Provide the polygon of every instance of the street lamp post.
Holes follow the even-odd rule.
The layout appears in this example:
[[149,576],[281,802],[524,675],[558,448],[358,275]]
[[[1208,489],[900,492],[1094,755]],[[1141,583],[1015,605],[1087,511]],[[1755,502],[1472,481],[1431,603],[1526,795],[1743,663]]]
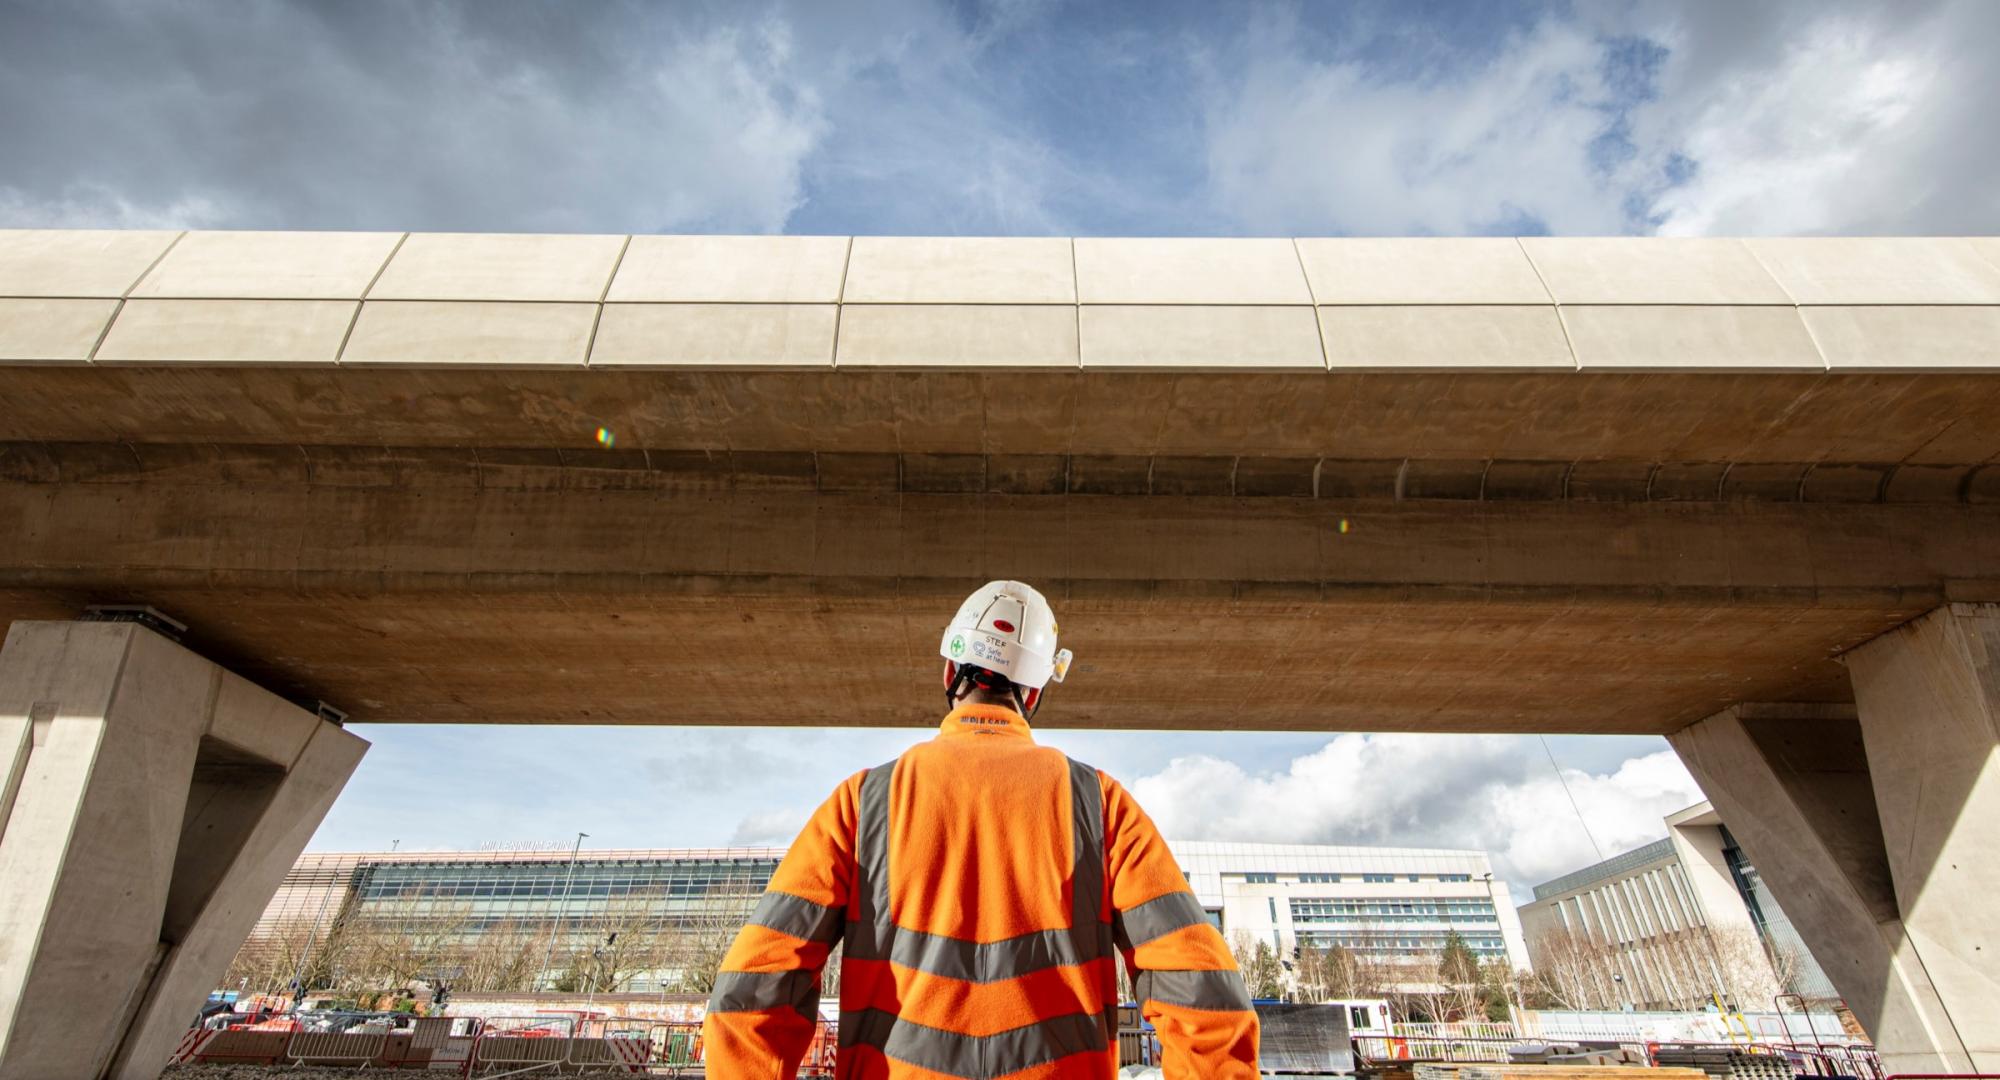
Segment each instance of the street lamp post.
[[589,834],[580,831],[574,844],[557,917],[550,931],[550,938],[541,967],[537,975],[534,985],[535,992],[542,992],[558,934],[565,919],[574,873],[582,839],[586,838]]

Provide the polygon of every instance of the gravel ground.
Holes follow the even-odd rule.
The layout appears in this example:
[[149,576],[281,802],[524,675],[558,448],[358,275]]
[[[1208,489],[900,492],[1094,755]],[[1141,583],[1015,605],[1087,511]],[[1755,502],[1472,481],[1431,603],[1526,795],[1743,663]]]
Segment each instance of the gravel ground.
[[[430,1073],[419,1070],[365,1069],[305,1066],[301,1067],[228,1064],[170,1065],[162,1074],[162,1080],[412,1080],[426,1076],[450,1076],[456,1073]],[[611,1076],[609,1071],[582,1074],[593,1076]],[[543,1072],[529,1075],[548,1076],[555,1074]],[[579,1074],[565,1072],[565,1077]]]
[[190,1064],[169,1066],[162,1074],[162,1080],[274,1080],[279,1077],[296,1078],[300,1080],[334,1080],[338,1077],[350,1080],[409,1080],[424,1073],[402,1070],[341,1068],[306,1066],[294,1068],[288,1067],[233,1064]]

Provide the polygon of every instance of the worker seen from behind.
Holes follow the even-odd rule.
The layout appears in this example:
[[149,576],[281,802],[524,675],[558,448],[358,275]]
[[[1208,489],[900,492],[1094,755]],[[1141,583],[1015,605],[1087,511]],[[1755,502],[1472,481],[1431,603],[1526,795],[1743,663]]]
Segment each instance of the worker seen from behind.
[[1050,681],[1062,681],[1072,657],[1057,647],[1057,622],[1043,594],[1020,582],[995,580],[966,599],[940,640],[948,711],[936,737],[845,781],[819,809],[791,847],[722,964],[704,1024],[706,1072],[714,1080],[789,1080],[816,1034],[822,969],[833,946],[843,940],[836,1076],[842,1079],[1104,1080],[1117,1074],[1117,969],[1121,954],[1143,1015],[1159,1033],[1167,1080],[1256,1078],[1258,1023],[1234,960],[1155,827],[1124,788],[1098,770],[1035,743],[1029,724]]

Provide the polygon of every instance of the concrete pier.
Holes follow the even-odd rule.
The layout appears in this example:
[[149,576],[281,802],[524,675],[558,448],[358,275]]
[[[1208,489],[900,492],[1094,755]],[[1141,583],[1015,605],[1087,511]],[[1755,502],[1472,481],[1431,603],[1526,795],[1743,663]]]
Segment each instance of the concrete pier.
[[1951,604],[1869,642],[1847,655],[1858,705],[1743,705],[1698,722],[1668,737],[1786,909],[1799,932],[1879,1047],[1891,1072],[1992,1072],[2000,1065],[2000,711],[2000,606]]
[[0,1079],[33,1080],[60,1077],[153,1080],[365,751],[367,742],[272,695],[140,625],[110,622],[15,622],[0,654],[0,895]]

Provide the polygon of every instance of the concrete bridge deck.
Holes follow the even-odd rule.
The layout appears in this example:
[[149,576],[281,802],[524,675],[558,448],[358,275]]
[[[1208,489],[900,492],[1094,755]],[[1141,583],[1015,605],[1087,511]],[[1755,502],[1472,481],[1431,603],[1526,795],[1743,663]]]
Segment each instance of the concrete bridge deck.
[[[0,233],[0,833],[0,924],[33,931],[0,935],[0,1076],[150,1076],[365,747],[295,703],[327,700],[365,721],[929,724],[938,622],[977,581],[1021,576],[1050,592],[1080,661],[1041,719],[1089,726],[1667,733],[1897,1072],[2000,1068],[2000,926],[2000,512],[2000,240],[1283,240],[623,237],[46,231]],[[71,622],[91,603],[151,603],[192,625],[182,647],[131,625]],[[816,645],[843,651],[843,670],[797,695],[784,681]]]
[[[1668,732],[1741,699],[1846,700],[1836,653],[1948,600],[2000,599],[2000,240],[1137,240],[26,232],[0,238],[0,518],[19,523],[0,557],[0,619],[68,616],[92,602],[150,602],[191,623],[202,649],[291,697],[334,701],[362,720],[906,724],[928,688],[929,612],[974,579],[1027,576],[1058,599],[1083,667],[1046,719],[1060,725]],[[837,639],[863,659],[807,716],[772,685],[772,642]]]

